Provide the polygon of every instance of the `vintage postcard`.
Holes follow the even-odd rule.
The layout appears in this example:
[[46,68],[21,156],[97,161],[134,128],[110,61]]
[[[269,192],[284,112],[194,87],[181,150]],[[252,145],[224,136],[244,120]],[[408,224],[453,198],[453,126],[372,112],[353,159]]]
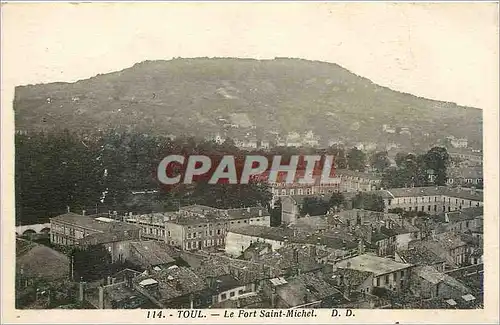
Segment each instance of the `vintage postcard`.
[[1,156],[2,323],[100,323],[233,324],[430,323],[499,323],[498,275],[499,63],[498,2],[405,3],[385,2],[238,2],[2,3]]

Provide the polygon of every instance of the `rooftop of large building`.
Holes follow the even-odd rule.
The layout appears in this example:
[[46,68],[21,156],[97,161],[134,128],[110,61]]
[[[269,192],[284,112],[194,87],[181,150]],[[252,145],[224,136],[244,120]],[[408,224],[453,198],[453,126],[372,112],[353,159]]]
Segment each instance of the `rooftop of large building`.
[[110,232],[117,231],[134,230],[138,227],[120,221],[108,218],[81,215],[69,212],[69,213],[64,214],[51,218],[51,222],[60,222],[71,225],[88,229],[93,230],[97,232]]
[[357,242],[353,242],[345,239],[343,234],[340,231],[336,234],[331,232],[323,234],[317,233],[313,233],[313,234],[297,231],[291,228],[283,228],[249,225],[245,226],[239,227],[230,231],[230,232],[238,234],[284,242],[303,244],[311,244],[340,249],[349,249],[357,247]]
[[335,265],[338,268],[344,268],[373,273],[375,276],[379,276],[408,268],[412,266],[412,264],[400,263],[387,258],[384,258],[369,254],[365,254],[363,255],[359,255],[342,261]]
[[435,196],[445,196],[449,197],[479,201],[483,201],[483,194],[481,191],[477,191],[473,189],[459,188],[454,188],[443,186],[434,186],[432,187],[422,187],[400,188],[394,188],[382,190],[374,191],[378,194],[387,199],[393,199],[401,197],[412,197]]

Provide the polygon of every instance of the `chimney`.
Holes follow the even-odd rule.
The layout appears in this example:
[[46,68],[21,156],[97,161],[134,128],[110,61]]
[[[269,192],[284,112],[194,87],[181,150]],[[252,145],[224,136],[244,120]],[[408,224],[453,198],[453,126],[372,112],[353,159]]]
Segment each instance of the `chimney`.
[[104,309],[104,288],[101,286],[99,286],[99,300],[98,305],[99,309]]
[[317,255],[317,247],[315,245],[311,245],[310,248],[310,256],[315,259],[316,259]]
[[249,207],[247,207],[247,212],[251,212],[251,208]]
[[416,225],[416,221],[417,217],[413,217],[411,220],[411,223],[414,227]]
[[82,215],[85,216],[86,214],[86,210],[82,210]]
[[445,216],[445,222],[448,223],[450,222],[448,213],[445,213],[444,218]]
[[364,244],[363,239],[360,239],[358,243],[358,253],[359,255],[363,255],[364,253]]
[[67,206],[67,213],[70,213],[70,208],[71,207]]
[[85,297],[84,291],[85,289],[85,285],[84,287],[85,283],[84,282],[80,282],[79,285],[79,300],[80,302],[84,301]]
[[271,307],[274,308],[275,308],[276,304],[276,295],[275,288],[273,288],[271,295]]
[[110,276],[108,276],[107,279],[107,285],[113,284],[112,283],[112,281]]
[[261,208],[259,211],[259,216],[261,217],[263,213]]

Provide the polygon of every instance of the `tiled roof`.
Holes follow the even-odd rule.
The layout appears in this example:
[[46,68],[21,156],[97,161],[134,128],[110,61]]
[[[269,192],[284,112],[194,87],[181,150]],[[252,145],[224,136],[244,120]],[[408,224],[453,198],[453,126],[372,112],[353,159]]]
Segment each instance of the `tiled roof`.
[[338,293],[340,292],[322,278],[312,273],[307,273],[287,279],[287,284],[277,287],[276,292],[281,299],[290,307],[299,306],[306,303],[318,301]]
[[436,238],[443,247],[447,249],[454,249],[458,247],[465,246],[466,242],[463,241],[460,235],[455,233],[450,232],[447,232],[436,235]]
[[437,255],[433,251],[428,249],[425,247],[414,247],[407,250],[398,251],[397,254],[403,258],[406,263],[418,265],[433,265],[433,264],[445,262],[445,260]]
[[345,282],[346,283],[350,285],[352,289],[362,284],[366,279],[372,275],[372,273],[371,272],[361,271],[353,269],[349,269],[339,268],[333,273],[335,273],[335,277],[340,276],[344,277],[342,282],[341,280],[341,286],[343,286]]
[[482,206],[479,207],[473,207],[465,208],[461,210],[446,213],[442,213],[437,216],[437,217],[440,222],[446,222],[446,214],[448,217],[450,222],[452,223],[459,222],[467,220],[473,220],[476,218],[484,215]]
[[52,279],[57,279],[67,277],[69,274],[69,259],[67,256],[48,247],[43,245],[34,245],[31,249],[23,254],[23,255],[16,258],[16,272],[24,276],[29,277]]
[[[270,252],[261,256],[260,259],[263,262],[283,270],[288,270],[296,266],[303,272],[309,272],[315,270],[321,269],[322,265],[318,264],[315,259],[311,254],[311,248],[308,246],[292,245],[288,245],[273,252]],[[294,260],[294,250],[297,253],[298,263]]]
[[150,275],[144,275],[134,278],[134,282],[137,286],[142,281],[148,279],[155,279],[158,283],[158,291],[151,291],[146,288],[143,288],[146,290],[157,299],[162,302],[166,302],[172,299],[184,296],[205,290],[207,287],[204,279],[199,276],[189,268],[185,267],[172,267],[167,269],[156,272]]
[[464,284],[452,277],[447,274],[442,273],[438,271],[434,268],[430,266],[419,266],[414,269],[414,274],[429,282],[433,284],[444,283],[460,291],[464,294],[470,292],[470,289],[465,286]]
[[160,242],[154,241],[143,241],[139,242],[134,242],[130,243],[133,254],[137,254],[141,258],[134,258],[137,262],[147,267],[152,266],[172,263],[176,261],[164,250],[165,244]]
[[341,249],[347,249],[356,247],[357,243],[350,242],[336,236],[331,233],[317,234],[312,234],[296,231],[290,228],[284,228],[260,226],[248,225],[249,226],[244,226],[233,229],[229,232],[245,235],[279,241],[293,243],[308,244],[323,245],[329,247]]

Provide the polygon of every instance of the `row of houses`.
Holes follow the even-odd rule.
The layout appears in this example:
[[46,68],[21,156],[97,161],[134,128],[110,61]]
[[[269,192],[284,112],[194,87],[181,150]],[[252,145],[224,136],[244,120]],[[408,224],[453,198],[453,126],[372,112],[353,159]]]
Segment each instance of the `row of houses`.
[[270,228],[270,215],[266,208],[260,207],[252,207],[237,209],[220,209],[199,205],[183,206],[176,212],[157,213],[141,215],[127,215],[120,220],[104,217],[88,216],[71,213],[64,214],[51,219],[51,240],[52,244],[69,246],[76,245],[81,246],[103,244],[118,258],[122,250],[121,243],[142,238],[162,241],[172,246],[187,250],[215,249],[224,247],[227,232],[232,229],[246,225],[258,225]]

